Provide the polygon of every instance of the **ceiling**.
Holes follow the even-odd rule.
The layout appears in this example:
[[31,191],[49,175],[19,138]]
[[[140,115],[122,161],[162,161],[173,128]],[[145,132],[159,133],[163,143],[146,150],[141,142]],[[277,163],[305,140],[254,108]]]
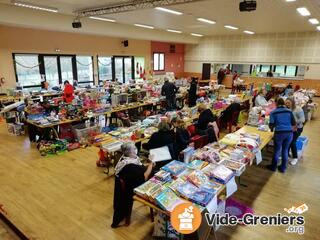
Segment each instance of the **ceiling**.
[[[205,0],[199,2],[175,5],[167,8],[183,12],[184,14],[180,16],[162,12],[154,9],[148,9],[116,14],[105,16],[117,20],[117,28],[112,29],[116,31],[122,24],[131,26],[135,23],[146,24],[154,26],[157,30],[142,29],[146,34],[151,36],[155,32],[161,32],[164,34],[171,34],[173,39],[179,35],[185,35],[181,42],[196,38],[189,35],[191,33],[198,33],[206,36],[217,35],[242,34],[243,30],[249,30],[258,33],[292,32],[309,31],[316,31],[316,28],[308,22],[308,17],[303,17],[297,13],[296,8],[304,6],[308,8],[311,13],[311,17],[320,18],[320,0],[298,0],[289,3],[284,0],[257,0],[257,10],[252,12],[240,12],[238,7],[240,0]],[[55,17],[65,15],[71,16],[77,10],[102,6],[113,3],[119,3],[119,1],[111,0],[23,0],[23,2],[39,5],[58,8],[59,12]],[[200,22],[195,19],[198,17],[214,20],[218,23],[212,25]],[[101,22],[96,20],[91,19],[83,21],[91,21],[90,25],[99,24],[104,24],[110,27],[110,23]],[[167,28],[172,29],[180,30],[185,34],[169,33],[165,32]],[[224,28],[224,25],[238,26],[239,30],[231,30]],[[12,4],[10,0],[0,0],[0,3],[8,4]],[[57,28],[55,21],[52,21],[52,27]],[[42,21],[37,23],[41,27]],[[18,12],[18,7],[11,6],[17,10]],[[51,14],[42,12],[41,15],[46,14]],[[119,0],[123,2],[127,0]],[[101,35],[101,32],[96,33]],[[36,11],[27,9],[29,11]]]

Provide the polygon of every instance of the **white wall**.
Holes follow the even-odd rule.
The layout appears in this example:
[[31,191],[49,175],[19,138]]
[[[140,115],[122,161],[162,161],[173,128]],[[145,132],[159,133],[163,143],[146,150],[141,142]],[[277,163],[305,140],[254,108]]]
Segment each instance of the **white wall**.
[[285,33],[252,35],[222,36],[207,37],[202,39],[198,45],[187,45],[185,52],[185,72],[202,72],[202,62],[211,63],[256,63],[279,64],[305,65],[309,66],[309,70],[305,74],[305,79],[320,79],[320,33],[316,32],[302,32],[298,33]]

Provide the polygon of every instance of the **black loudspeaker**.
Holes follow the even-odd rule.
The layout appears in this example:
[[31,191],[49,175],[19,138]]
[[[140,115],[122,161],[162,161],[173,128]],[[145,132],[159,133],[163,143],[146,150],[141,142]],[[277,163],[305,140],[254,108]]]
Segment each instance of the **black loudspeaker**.
[[175,53],[175,46],[176,45],[172,44],[170,46],[169,52],[171,53]]
[[79,21],[75,21],[72,23],[72,27],[75,28],[81,28],[82,26],[81,22]]
[[121,43],[123,43],[124,47],[128,47],[129,45],[129,41],[127,40],[125,40]]

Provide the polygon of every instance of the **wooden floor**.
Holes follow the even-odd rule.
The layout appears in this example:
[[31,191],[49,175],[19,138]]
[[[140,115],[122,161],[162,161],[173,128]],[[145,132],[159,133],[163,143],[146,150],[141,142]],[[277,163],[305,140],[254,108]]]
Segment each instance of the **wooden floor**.
[[[132,219],[132,224],[128,227],[123,227],[114,230],[110,228],[113,211],[112,207],[114,178],[104,174],[102,169],[96,168],[97,149],[93,147],[69,152],[59,156],[49,157],[41,157],[35,147],[24,137],[8,136],[5,124],[0,124],[0,204],[3,204],[11,220],[25,233],[32,239],[61,240],[107,240],[151,239],[151,235],[153,226],[148,217],[148,209],[135,202]],[[319,223],[320,201],[320,142],[319,138],[320,128],[320,111],[318,111],[318,117],[307,125],[303,134],[309,137],[310,141],[304,156],[304,160],[294,167],[290,166],[286,174],[273,173],[262,167],[270,162],[265,160],[261,165],[247,169],[242,179],[249,187],[240,187],[234,197],[244,203],[253,208],[256,214],[269,214],[284,213],[282,209],[305,203],[309,206],[309,210],[306,214],[305,232],[303,236],[286,233],[284,227],[248,227],[240,226],[221,229],[218,235],[218,239],[251,239],[319,239],[320,233]],[[0,239],[17,239],[7,234],[2,238],[1,234],[2,228],[0,223]],[[264,156],[271,155],[267,151]]]

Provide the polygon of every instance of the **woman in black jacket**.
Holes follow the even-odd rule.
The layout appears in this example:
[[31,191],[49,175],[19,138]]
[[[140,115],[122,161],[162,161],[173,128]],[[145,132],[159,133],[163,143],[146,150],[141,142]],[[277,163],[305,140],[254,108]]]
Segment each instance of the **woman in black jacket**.
[[139,186],[149,179],[150,175],[152,174],[152,170],[154,166],[152,162],[152,156],[149,157],[150,163],[146,165],[142,164],[139,157],[137,155],[137,149],[134,143],[129,142],[123,144],[121,148],[123,155],[117,164],[115,168],[115,178],[114,199],[113,203],[114,207],[114,211],[113,220],[111,227],[115,228],[119,227],[121,222],[125,219],[125,225],[129,225],[133,203],[134,188]]
[[174,143],[174,134],[172,130],[170,129],[170,125],[166,122],[160,122],[158,126],[158,132],[153,133],[147,143],[143,144],[143,148],[147,150],[158,148],[162,147],[167,146]]
[[190,84],[190,86],[188,98],[188,103],[189,107],[192,107],[196,105],[197,95],[197,83],[196,78],[192,78],[192,80]]
[[175,155],[175,159],[179,159],[179,156],[182,151],[186,148],[187,148],[190,142],[190,135],[185,126],[185,124],[183,120],[179,118],[176,118],[171,122],[175,129],[175,140],[174,145]]

